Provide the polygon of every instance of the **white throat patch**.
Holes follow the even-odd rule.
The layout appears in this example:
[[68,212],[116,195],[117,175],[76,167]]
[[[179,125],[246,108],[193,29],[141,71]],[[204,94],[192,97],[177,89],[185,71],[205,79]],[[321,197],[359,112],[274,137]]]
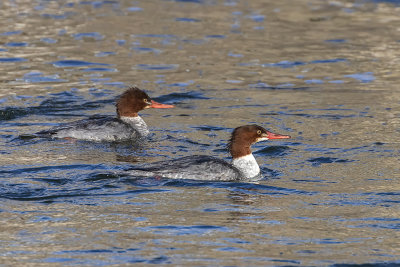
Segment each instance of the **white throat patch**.
[[261,138],[257,138],[256,141],[257,142],[259,142],[269,140],[269,138],[265,137],[259,137]]
[[243,156],[232,160],[232,165],[233,165],[241,171],[246,178],[252,178],[256,176],[260,173],[260,169],[258,164],[253,155],[249,154],[250,155]]
[[127,123],[132,127],[134,128],[144,137],[150,134],[149,130],[146,123],[145,122],[140,116],[133,117],[121,116],[120,119],[126,123]]

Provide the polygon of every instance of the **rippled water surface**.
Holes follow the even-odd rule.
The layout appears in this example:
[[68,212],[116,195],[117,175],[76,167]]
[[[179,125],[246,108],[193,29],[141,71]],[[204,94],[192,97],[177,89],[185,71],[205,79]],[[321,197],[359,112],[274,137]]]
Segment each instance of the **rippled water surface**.
[[[296,266],[383,263],[400,264],[400,169],[399,165],[400,97],[399,81],[400,57],[400,7],[398,1],[328,1],[308,0],[288,1],[197,0],[113,1],[7,1],[0,2],[0,205],[1,235],[0,264],[13,266],[34,265],[57,265],[168,264],[186,266]],[[259,143],[252,148],[263,173],[263,179],[256,182],[206,182],[134,177],[123,171],[135,165],[197,154],[211,155],[229,160],[226,144],[232,129],[240,125],[256,123],[275,132],[292,135],[292,139]],[[175,109],[147,110],[140,113],[154,134],[147,143],[101,143],[33,138],[32,133],[95,114],[114,115],[114,100],[131,84],[144,89],[157,101],[176,105]]]

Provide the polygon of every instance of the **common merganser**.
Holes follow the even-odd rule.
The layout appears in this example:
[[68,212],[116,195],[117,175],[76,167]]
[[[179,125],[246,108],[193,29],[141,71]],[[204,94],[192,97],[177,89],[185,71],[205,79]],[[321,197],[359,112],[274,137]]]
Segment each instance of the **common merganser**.
[[59,126],[36,133],[37,136],[59,138],[69,138],[94,141],[120,141],[135,140],[149,135],[149,130],[145,122],[138,114],[139,111],[149,108],[173,108],[173,105],[162,104],[152,100],[145,92],[136,87],[131,87],[120,96],[116,104],[116,110],[118,117],[102,116],[97,115],[81,120],[70,123],[63,124]]
[[260,174],[260,168],[251,151],[251,145],[257,142],[273,139],[283,139],[292,138],[288,135],[283,135],[270,132],[262,127],[257,125],[246,125],[235,128],[232,133],[228,146],[229,151],[232,157],[232,164],[215,157],[202,155],[188,156],[182,158],[159,162],[151,163],[143,167],[133,168],[127,171],[132,175],[150,176],[174,179],[210,180],[225,181],[230,181],[257,178]]

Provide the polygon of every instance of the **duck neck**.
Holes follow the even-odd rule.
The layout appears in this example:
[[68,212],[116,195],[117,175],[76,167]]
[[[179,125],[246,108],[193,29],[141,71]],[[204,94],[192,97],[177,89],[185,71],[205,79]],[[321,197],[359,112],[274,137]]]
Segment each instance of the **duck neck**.
[[242,138],[235,138],[235,135],[230,141],[229,146],[229,150],[231,154],[233,159],[231,164],[238,169],[242,173],[245,178],[252,178],[256,176],[260,173],[260,169],[258,164],[253,155],[250,147],[252,143],[247,140]]
[[241,171],[245,178],[252,178],[256,176],[260,173],[260,169],[258,164],[252,153],[250,153],[250,154],[238,157],[233,158],[232,163],[233,167],[234,166]]
[[142,136],[146,136],[150,133],[146,123],[145,122],[139,115],[133,117],[129,116],[120,116],[120,119],[124,122],[128,124],[133,128],[137,130]]

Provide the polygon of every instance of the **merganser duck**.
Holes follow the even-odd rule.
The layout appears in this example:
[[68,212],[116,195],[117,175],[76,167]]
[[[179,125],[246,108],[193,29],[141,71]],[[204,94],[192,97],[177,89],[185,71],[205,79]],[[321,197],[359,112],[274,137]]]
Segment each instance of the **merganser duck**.
[[228,146],[229,151],[232,156],[232,164],[215,157],[202,155],[188,156],[182,158],[154,163],[151,163],[143,167],[135,168],[128,170],[131,175],[148,176],[175,179],[209,180],[226,181],[231,181],[257,178],[260,174],[260,168],[251,151],[251,145],[257,142],[273,139],[283,139],[292,138],[288,135],[283,135],[270,132],[262,127],[257,125],[246,125],[235,128],[232,133]]
[[95,115],[86,119],[60,125],[61,126],[56,127],[36,133],[37,136],[57,138],[69,138],[93,141],[121,141],[136,140],[140,138],[148,136],[150,132],[145,122],[138,114],[139,111],[149,108],[173,108],[173,105],[162,104],[152,100],[145,92],[136,87],[131,87],[120,96],[116,104],[116,111],[118,117],[102,116]]

